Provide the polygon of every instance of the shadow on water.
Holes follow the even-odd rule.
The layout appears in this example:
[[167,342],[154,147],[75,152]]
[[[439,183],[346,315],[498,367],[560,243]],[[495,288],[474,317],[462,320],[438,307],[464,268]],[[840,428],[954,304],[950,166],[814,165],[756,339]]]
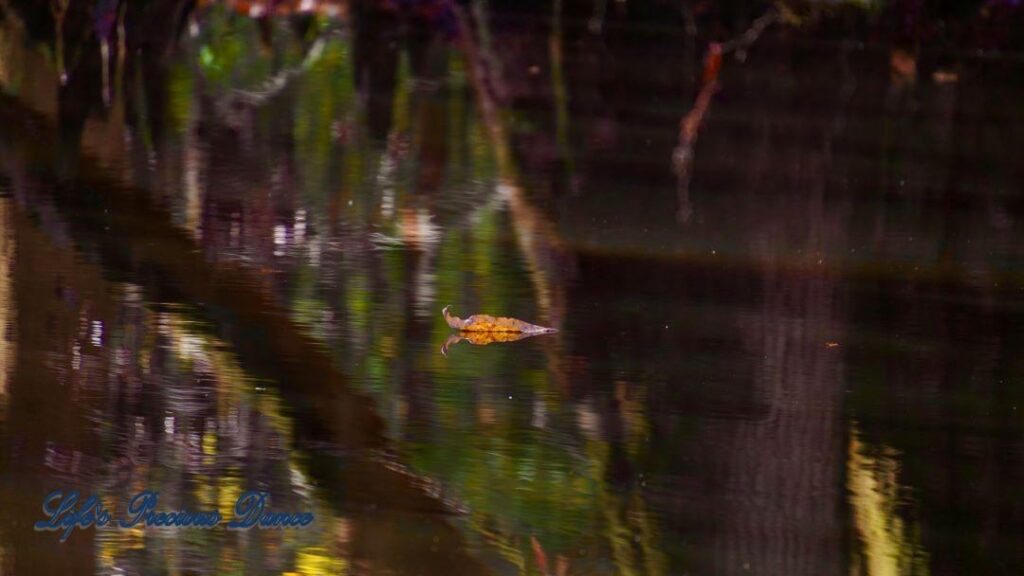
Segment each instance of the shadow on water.
[[[0,573],[279,573],[768,574],[1013,573],[1024,564],[1017,542],[1024,527],[1021,391],[1024,310],[1020,216],[1024,126],[1020,61],[1012,57],[842,40],[795,27],[770,29],[743,56],[724,59],[684,180],[671,171],[680,125],[697,95],[703,44],[736,35],[761,14],[749,7],[559,1],[546,6],[442,2],[278,2],[53,3],[53,7],[8,0],[0,24],[0,395],[3,480]],[[43,495],[58,486],[100,493],[114,505],[141,488],[160,489],[168,507],[228,509],[243,489],[268,490],[276,508],[314,510],[318,523],[304,532],[79,531],[65,544],[32,529]],[[446,303],[459,310],[534,319],[560,333],[495,344],[476,334],[463,346],[439,314]]]

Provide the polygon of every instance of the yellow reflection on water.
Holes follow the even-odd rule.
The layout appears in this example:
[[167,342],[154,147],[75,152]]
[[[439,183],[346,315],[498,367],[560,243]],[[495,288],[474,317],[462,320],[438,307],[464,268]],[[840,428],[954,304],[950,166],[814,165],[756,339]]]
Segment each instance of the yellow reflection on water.
[[[199,330],[197,324],[176,311],[152,313],[151,325],[156,327],[167,350],[186,371],[201,371],[212,385],[216,397],[216,417],[196,432],[196,444],[205,466],[190,472],[187,484],[168,476],[168,465],[137,464],[131,486],[104,496],[116,505],[115,518],[124,514],[120,492],[133,493],[146,489],[160,491],[162,506],[220,510],[226,519],[230,518],[238,497],[248,488],[245,479],[251,475],[248,460],[235,458],[224,436],[235,434],[230,421],[247,412],[259,414],[260,424],[245,435],[269,434],[277,445],[291,446],[291,428],[280,399],[270,392],[258,391],[250,377],[223,343]],[[252,569],[253,558],[262,557],[263,567],[289,574],[348,574],[350,562],[345,546],[349,529],[347,520],[338,516],[314,494],[303,473],[299,453],[292,452],[287,457],[286,468],[290,491],[299,496],[302,503],[293,506],[314,513],[315,525],[307,529],[286,534],[260,531],[233,533],[223,530],[181,530],[140,528],[96,531],[98,570],[103,573],[113,573],[127,566],[151,566],[160,561],[170,574],[185,573],[195,551],[200,548],[213,557],[210,565],[219,573],[239,573]],[[180,442],[175,429],[169,442]]]
[[336,574],[340,576],[348,573],[348,564],[344,559],[332,556],[328,550],[321,546],[309,546],[298,551],[296,561],[297,572],[288,573],[306,576],[313,576],[323,574]]
[[896,513],[900,503],[899,464],[897,451],[887,446],[882,446],[876,449],[868,446],[860,440],[857,428],[854,424],[851,429],[847,469],[847,484],[854,521],[863,553],[853,564],[851,573],[884,576],[907,574],[928,574],[927,554],[920,543],[919,530],[913,523],[907,522]]
[[[618,493],[602,482],[600,486],[599,501],[605,524],[604,532],[611,552],[611,558],[619,574],[630,576],[643,574],[657,576],[667,574],[667,559],[659,547],[660,537],[640,491],[635,490],[625,494]],[[604,477],[610,456],[608,443],[590,439],[586,448],[596,475]]]

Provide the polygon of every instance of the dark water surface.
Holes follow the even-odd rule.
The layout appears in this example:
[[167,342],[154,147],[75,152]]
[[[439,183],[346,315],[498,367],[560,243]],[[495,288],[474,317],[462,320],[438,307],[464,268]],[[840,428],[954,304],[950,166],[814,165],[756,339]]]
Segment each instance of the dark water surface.
[[[411,18],[358,10],[257,19],[219,4],[157,1],[129,11],[124,45],[83,40],[67,49],[64,84],[48,30],[29,8],[4,12],[0,33],[0,574],[1008,574],[1024,572],[1024,65],[1021,56],[958,55],[955,82],[933,82],[924,53],[917,79],[891,74],[887,47],[770,30],[742,61],[728,57],[696,147],[690,178],[677,179],[671,164],[680,119],[693,103],[704,38],[688,38],[682,24],[639,9],[596,17],[490,13],[479,3],[459,20]],[[54,532],[33,532],[44,496],[57,487],[100,495],[118,514],[140,489],[158,490],[165,509],[229,509],[243,490],[267,490],[276,509],[313,511],[317,520],[306,531],[78,530],[62,545]],[[451,334],[439,311],[449,303],[459,316],[488,311],[559,328],[560,333],[508,343],[443,345]]]

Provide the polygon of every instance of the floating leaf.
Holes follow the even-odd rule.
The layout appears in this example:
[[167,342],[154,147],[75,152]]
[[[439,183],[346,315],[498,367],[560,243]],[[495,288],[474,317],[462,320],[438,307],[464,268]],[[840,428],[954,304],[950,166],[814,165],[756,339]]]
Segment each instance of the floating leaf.
[[449,313],[450,306],[446,306],[442,312],[445,319],[450,327],[467,332],[494,332],[519,333],[532,335],[558,332],[556,329],[535,325],[514,318],[504,317],[496,317],[484,314],[476,314],[464,320]]

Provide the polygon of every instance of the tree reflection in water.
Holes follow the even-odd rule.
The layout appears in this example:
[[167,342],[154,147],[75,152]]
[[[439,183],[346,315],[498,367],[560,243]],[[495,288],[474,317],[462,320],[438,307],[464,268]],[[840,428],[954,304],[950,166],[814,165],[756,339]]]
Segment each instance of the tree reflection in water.
[[[1012,291],[1021,285],[1012,186],[1019,147],[987,145],[998,136],[1020,142],[1019,115],[996,132],[977,110],[1008,110],[1020,87],[890,85],[886,54],[845,44],[806,45],[766,33],[748,63],[723,66],[723,95],[708,111],[685,193],[693,212],[684,231],[676,223],[677,184],[666,164],[696,85],[686,72],[698,58],[684,26],[659,25],[659,6],[558,2],[541,17],[499,15],[480,2],[464,10],[445,2],[240,2],[66,3],[57,46],[50,8],[9,0],[0,28],[4,134],[0,138],[0,293],[3,448],[3,570],[19,574],[115,571],[359,573],[684,573],[812,573],[946,570],[1021,561],[1008,549],[1024,509],[1013,490],[1020,419],[1011,412],[1020,321]],[[44,491],[57,485],[102,492],[112,503],[141,488],[159,489],[169,505],[226,508],[243,489],[266,488],[282,508],[314,510],[319,522],[305,533],[83,532],[61,547],[29,529]],[[451,332],[437,316],[438,302],[543,321],[564,330],[556,337],[458,349],[457,361],[436,354]],[[977,464],[989,493],[960,492],[961,460]],[[960,74],[984,84],[1005,62],[970,60]],[[995,533],[966,522],[988,507],[1003,509]],[[976,530],[963,538],[949,535],[962,522]],[[964,353],[944,360],[945,351],[962,340]],[[1006,409],[974,406],[966,393]],[[978,457],[977,445],[1006,457]],[[980,423],[964,432],[963,413]],[[690,11],[694,27],[711,17]]]

